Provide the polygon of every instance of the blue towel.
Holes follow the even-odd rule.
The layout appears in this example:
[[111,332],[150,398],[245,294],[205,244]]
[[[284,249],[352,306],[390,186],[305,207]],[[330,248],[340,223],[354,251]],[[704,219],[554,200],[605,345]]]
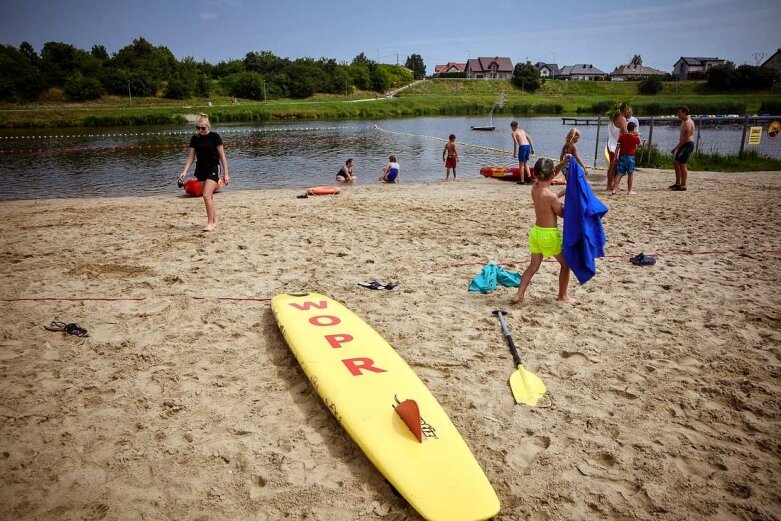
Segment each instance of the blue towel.
[[495,264],[490,263],[485,265],[480,274],[473,278],[468,289],[471,292],[489,293],[495,290],[498,284],[507,287],[520,287],[521,275],[515,272],[510,272]]
[[601,221],[602,217],[607,213],[608,209],[594,194],[589,184],[585,178],[585,172],[574,157],[570,157],[569,172],[564,209],[563,242],[563,256],[570,268],[577,278],[580,284],[584,284],[596,274],[595,258],[604,256],[604,247],[606,238]]

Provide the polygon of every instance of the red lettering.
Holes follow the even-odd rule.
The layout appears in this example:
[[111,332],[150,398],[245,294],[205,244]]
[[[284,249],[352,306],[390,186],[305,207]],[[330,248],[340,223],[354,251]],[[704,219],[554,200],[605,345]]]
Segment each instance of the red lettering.
[[321,301],[318,303],[308,301],[301,303],[292,302],[288,304],[297,309],[302,311],[306,311],[313,307],[317,309],[325,309],[327,306],[327,301]]
[[324,339],[325,338],[333,349],[342,348],[341,344],[352,341],[353,337],[348,334],[335,334],[333,335],[325,335]]
[[370,371],[378,373],[386,372],[385,369],[374,367],[374,361],[369,358],[350,358],[341,360],[353,376],[360,376],[362,371]]
[[[317,315],[319,316],[314,316],[309,319],[310,324],[318,326],[330,326],[339,324],[341,321],[338,317],[334,316],[326,315]],[[324,319],[327,322],[323,322]]]

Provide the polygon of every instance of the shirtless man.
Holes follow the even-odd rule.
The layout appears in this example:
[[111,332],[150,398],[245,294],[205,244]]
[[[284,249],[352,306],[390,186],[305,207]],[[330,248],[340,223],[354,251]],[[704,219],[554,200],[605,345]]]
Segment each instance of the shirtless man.
[[627,132],[627,114],[628,108],[625,102],[621,102],[618,107],[618,114],[612,120],[609,126],[608,147],[608,152],[610,163],[607,173],[607,190],[611,191],[616,169],[617,161],[615,152],[619,137]]
[[689,111],[688,107],[683,105],[678,107],[676,115],[681,122],[680,129],[680,136],[678,144],[672,149],[671,153],[674,154],[674,166],[676,178],[675,184],[669,186],[669,189],[675,191],[687,191],[687,178],[688,174],[687,167],[687,162],[690,155],[694,150],[694,137],[695,125],[693,121],[689,116]]
[[524,130],[520,128],[517,121],[512,121],[510,126],[512,131],[513,141],[513,157],[518,157],[521,180],[517,184],[523,184],[526,182],[531,182],[531,173],[527,163],[534,152],[534,148],[531,138]]
[[[564,196],[566,192],[562,191],[557,195],[551,189],[551,184],[562,164],[556,167],[551,159],[539,158],[535,166],[535,171],[537,179],[531,191],[535,215],[535,223],[529,234],[529,250],[531,257],[529,265],[524,272],[521,278],[521,283],[517,293],[512,299],[513,304],[523,302],[525,293],[533,276],[537,273],[545,257],[553,256],[560,263],[560,267],[557,301],[563,303],[572,303],[576,302],[568,294],[568,286],[570,275],[570,269],[562,254],[563,242],[562,234],[557,225],[557,217],[563,217],[563,205],[559,199]],[[569,161],[570,155],[566,154],[562,162]]]

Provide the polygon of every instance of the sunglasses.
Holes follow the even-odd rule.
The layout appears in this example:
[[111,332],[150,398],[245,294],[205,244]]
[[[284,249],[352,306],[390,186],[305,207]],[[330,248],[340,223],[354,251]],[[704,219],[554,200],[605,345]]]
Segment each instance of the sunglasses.
[[196,129],[199,130],[207,130],[207,127],[205,126],[196,126]]

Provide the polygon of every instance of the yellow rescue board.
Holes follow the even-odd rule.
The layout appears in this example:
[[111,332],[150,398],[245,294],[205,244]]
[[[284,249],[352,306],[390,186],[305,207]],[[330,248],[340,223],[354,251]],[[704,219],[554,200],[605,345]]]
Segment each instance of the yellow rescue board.
[[[339,302],[317,293],[274,296],[271,305],[276,321],[287,343],[317,392],[339,422],[379,471],[424,518],[433,521],[472,521],[489,519],[498,513],[500,506],[498,498],[485,474],[449,417],[421,380],[389,344],[365,322]],[[409,400],[418,404],[421,442],[395,409],[401,403],[410,404]]]

